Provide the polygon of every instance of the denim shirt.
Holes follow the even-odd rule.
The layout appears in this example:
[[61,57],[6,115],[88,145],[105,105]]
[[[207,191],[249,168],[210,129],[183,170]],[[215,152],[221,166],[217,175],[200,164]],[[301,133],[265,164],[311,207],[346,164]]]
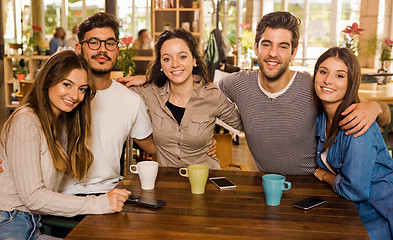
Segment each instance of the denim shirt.
[[[329,148],[327,158],[328,163],[337,174],[332,186],[334,192],[347,199],[355,202],[359,202],[369,199],[371,186],[373,182],[380,181],[388,174],[392,172],[393,166],[393,160],[390,156],[381,134],[379,127],[375,121],[365,134],[354,139],[353,135],[347,136],[344,131],[340,129],[333,145]],[[318,114],[317,121],[317,128],[316,135],[318,143],[317,150],[317,164],[326,171],[329,171],[321,159],[321,154],[324,150],[323,145],[326,140],[325,127],[326,129],[326,113]]]

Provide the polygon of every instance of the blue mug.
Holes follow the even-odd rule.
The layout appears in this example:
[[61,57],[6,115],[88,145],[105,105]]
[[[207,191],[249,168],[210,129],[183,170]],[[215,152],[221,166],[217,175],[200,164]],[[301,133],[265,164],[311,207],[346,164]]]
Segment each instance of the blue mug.
[[[262,175],[263,183],[263,188],[265,196],[266,204],[272,206],[276,206],[280,205],[280,202],[283,190],[289,190],[291,187],[291,183],[287,181],[284,180],[286,179],[284,176],[276,174],[268,174],[263,176]],[[287,185],[286,187],[284,186]]]

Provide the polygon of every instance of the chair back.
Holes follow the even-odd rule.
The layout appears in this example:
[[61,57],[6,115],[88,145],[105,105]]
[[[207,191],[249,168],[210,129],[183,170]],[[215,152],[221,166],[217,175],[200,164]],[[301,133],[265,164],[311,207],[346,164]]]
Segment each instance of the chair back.
[[121,157],[120,160],[121,171],[121,175],[125,177],[126,175],[131,174],[130,169],[129,170],[130,165],[135,164],[134,162],[133,164],[133,141],[131,137],[129,136],[128,136],[124,144]]
[[248,170],[246,166],[245,165],[234,162],[233,163],[233,158],[232,154],[233,150],[232,138],[231,134],[214,134],[213,138],[217,141],[216,150],[217,159],[219,159],[221,168],[224,170],[232,170],[231,167],[237,168],[241,170],[242,171],[246,171]]

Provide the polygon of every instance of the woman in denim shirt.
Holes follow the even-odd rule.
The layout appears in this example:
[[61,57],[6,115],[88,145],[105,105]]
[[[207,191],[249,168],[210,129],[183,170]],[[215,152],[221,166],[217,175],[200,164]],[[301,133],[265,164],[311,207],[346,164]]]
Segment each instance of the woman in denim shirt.
[[330,49],[320,56],[314,68],[314,90],[313,94],[318,113],[316,137],[318,141],[317,154],[317,162],[319,167],[314,174],[319,180],[329,183],[332,187],[334,192],[345,198],[354,202],[361,218],[371,239],[381,240],[386,239],[393,239],[393,160],[390,156],[382,136],[378,125],[374,122],[364,135],[356,138],[351,135],[347,136],[338,123],[342,119],[341,112],[353,103],[359,102],[358,91],[361,75],[360,65],[356,57],[349,49],[336,47]]

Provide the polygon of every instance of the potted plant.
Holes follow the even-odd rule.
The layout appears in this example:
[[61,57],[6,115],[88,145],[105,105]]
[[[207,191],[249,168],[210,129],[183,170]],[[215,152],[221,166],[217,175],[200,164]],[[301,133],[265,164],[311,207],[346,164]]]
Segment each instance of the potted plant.
[[241,24],[242,30],[243,28],[240,39],[240,44],[242,49],[242,53],[244,58],[243,62],[243,66],[247,68],[252,68],[253,60],[251,56],[252,56],[252,51],[254,44],[255,35],[252,31],[251,28],[251,24],[243,23],[245,24]]
[[342,32],[344,33],[344,47],[350,50],[351,50],[356,56],[358,52],[359,38],[361,35],[362,37],[362,32],[366,30],[358,27],[360,26],[355,22],[350,26],[349,24]]
[[34,25],[32,25],[32,29],[26,32],[27,37],[28,35],[26,46],[27,44],[27,48],[25,51],[24,55],[29,56],[33,55],[36,49],[39,54],[39,45],[40,35],[42,31],[42,28],[38,26]]
[[171,28],[172,24],[169,22],[163,22],[163,29],[164,31],[167,30],[169,31]]
[[384,72],[388,72],[388,70],[389,69],[385,68],[385,63],[389,62],[392,60],[391,55],[392,48],[393,44],[393,40],[392,40],[385,38],[383,44],[382,42],[381,50],[381,54],[380,58],[381,64],[381,69],[377,70],[379,71],[381,70]]
[[192,8],[195,8],[193,9],[199,8],[199,1],[198,0],[194,0],[192,3]]
[[119,40],[122,45],[120,48],[119,53],[119,57],[118,59],[114,70],[117,71],[121,71],[123,72],[123,76],[130,76],[134,75],[135,64],[133,60],[132,59],[136,54],[136,52],[131,49],[130,46],[133,42],[133,38],[132,36],[130,37],[123,37],[123,38]]
[[17,75],[17,80],[20,81],[24,80],[25,78],[26,72],[27,74],[27,69],[24,65],[20,64],[19,64],[15,71],[16,77]]

